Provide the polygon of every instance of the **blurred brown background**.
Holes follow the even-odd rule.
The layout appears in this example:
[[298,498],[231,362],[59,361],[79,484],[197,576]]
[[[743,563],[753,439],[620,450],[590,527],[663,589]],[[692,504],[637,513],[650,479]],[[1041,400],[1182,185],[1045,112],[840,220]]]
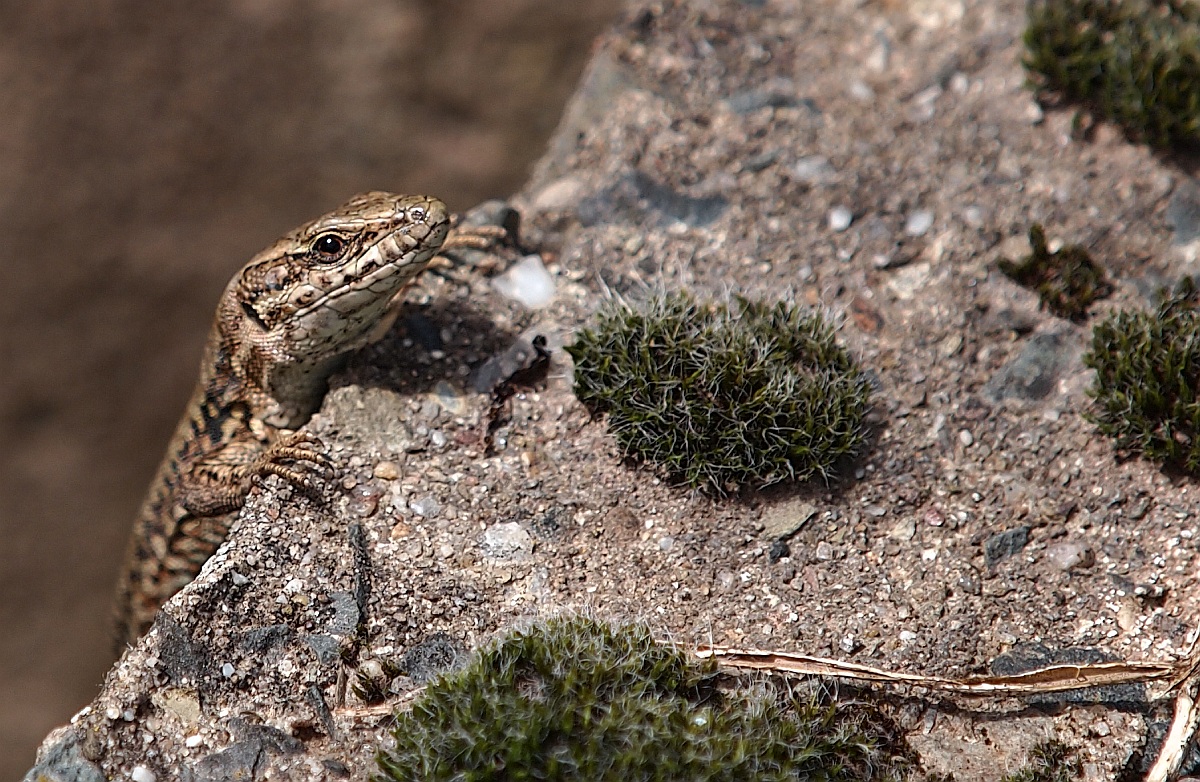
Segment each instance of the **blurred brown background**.
[[90,700],[111,661],[109,611],[112,586],[132,516],[194,381],[200,348],[219,292],[233,271],[282,232],[336,205],[354,192],[372,188],[437,194],[459,209],[518,188],[555,124],[588,55],[590,41],[618,13],[619,0],[219,0],[211,3],[50,0],[34,3],[0,0],[0,402],[0,624],[0,778],[17,778],[31,764],[40,737]]

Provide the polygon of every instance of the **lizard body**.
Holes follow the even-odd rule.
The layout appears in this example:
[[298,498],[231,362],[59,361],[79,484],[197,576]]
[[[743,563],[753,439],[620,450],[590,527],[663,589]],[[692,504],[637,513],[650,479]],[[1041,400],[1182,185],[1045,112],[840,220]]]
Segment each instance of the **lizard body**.
[[382,335],[396,320],[404,289],[445,246],[479,246],[470,236],[448,238],[452,221],[443,202],[435,198],[375,192],[358,195],[338,209],[291,232],[252,259],[226,286],[205,346],[198,383],[136,519],[118,589],[117,616],[119,643],[132,643],[149,628],[161,604],[194,578],[224,539],[257,474],[274,473],[301,487],[312,488],[316,477],[330,469],[321,443],[309,434],[295,432],[319,406],[340,357]]

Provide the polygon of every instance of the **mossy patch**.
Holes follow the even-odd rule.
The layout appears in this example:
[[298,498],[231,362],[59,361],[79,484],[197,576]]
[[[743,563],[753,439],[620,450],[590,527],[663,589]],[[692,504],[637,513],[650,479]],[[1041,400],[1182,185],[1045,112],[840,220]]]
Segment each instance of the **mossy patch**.
[[1200,139],[1200,5],[1184,0],[1161,2],[1148,0],[1035,0],[1027,4],[1028,24],[1024,37],[1027,53],[1024,63],[1038,88],[1057,91],[1070,100],[1084,104],[1100,116],[1118,123],[1130,137],[1158,146],[1195,145]]
[[770,304],[738,298],[731,304],[700,303],[683,293],[659,296],[636,308],[613,302],[601,309],[596,327],[582,330],[567,350],[575,360],[575,395],[595,411],[608,414],[608,423],[625,455],[660,466],[674,481],[723,494],[747,486],[755,488],[783,481],[833,476],[837,464],[863,451],[867,434],[864,419],[870,403],[870,382],[834,337],[834,328],[820,313],[783,303]]
[[1096,401],[1097,411],[1089,414],[1101,432],[1116,439],[1118,448],[1147,457],[1195,475],[1200,474],[1200,401],[1196,398],[1200,382],[1200,316],[1197,311],[1197,290],[1192,278],[1185,278],[1173,294],[1165,297],[1155,312],[1117,312],[1095,327],[1090,351],[1084,357],[1085,364],[1097,372],[1090,393]]
[[1057,316],[1076,321],[1084,318],[1091,303],[1112,293],[1113,288],[1105,277],[1103,269],[1094,261],[1086,249],[1079,245],[1065,245],[1053,253],[1049,251],[1043,227],[1036,223],[1030,229],[1029,236],[1032,252],[1020,263],[1001,258],[997,265],[1003,273],[1018,284],[1037,292],[1042,306]]
[[889,752],[892,728],[862,703],[852,708],[812,697],[780,696],[766,689],[723,691],[716,688],[713,668],[655,640],[641,627],[615,628],[585,617],[553,619],[482,649],[464,669],[433,682],[410,711],[396,715],[395,749],[379,752],[380,780],[468,781],[497,780],[581,780],[623,782],[659,780],[766,782],[803,779],[824,782],[898,780],[909,764]]
[[1074,782],[1083,778],[1082,769],[1074,748],[1056,740],[1050,740],[1037,745],[1030,753],[1030,759],[1026,766],[1014,773],[1004,776],[1001,782]]

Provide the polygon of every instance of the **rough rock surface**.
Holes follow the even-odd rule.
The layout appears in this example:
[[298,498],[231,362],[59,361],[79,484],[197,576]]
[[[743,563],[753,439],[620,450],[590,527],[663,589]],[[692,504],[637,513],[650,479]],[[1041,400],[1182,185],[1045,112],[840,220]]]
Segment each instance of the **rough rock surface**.
[[[112,671],[99,698],[44,747],[48,765],[115,776],[142,767],[162,778],[365,778],[386,732],[388,710],[429,671],[413,664],[383,706],[367,706],[346,685],[357,665],[428,657],[446,660],[517,621],[566,608],[647,621],[678,642],[786,649],[908,671],[958,675],[1052,660],[1171,659],[1185,651],[1198,606],[1195,485],[1137,459],[1121,460],[1083,417],[1089,377],[1080,360],[1091,326],[1056,319],[995,269],[996,258],[1021,255],[1030,223],[1043,222],[1050,237],[1086,244],[1116,282],[1117,292],[1092,313],[1141,305],[1159,283],[1194,269],[1194,253],[1174,240],[1163,213],[1186,173],[1103,125],[1086,141],[1073,136],[1071,110],[1042,110],[1023,86],[1020,0],[729,2],[648,5],[605,38],[545,160],[516,200],[557,291],[550,305],[534,311],[501,296],[482,270],[425,277],[404,328],[360,355],[338,380],[311,428],[332,446],[342,475],[317,501],[268,478],[251,497],[228,543]],[[573,398],[563,343],[609,293],[635,299],[654,289],[682,287],[713,295],[790,296],[845,316],[841,336],[878,379],[877,438],[856,474],[833,486],[808,486],[717,500],[662,484],[652,470],[623,462],[605,428]],[[1052,735],[1081,747],[1085,780],[1113,779],[1165,716],[1126,692],[1090,702],[962,708],[933,699],[906,700],[897,714],[928,769],[986,781],[1021,763],[1032,743]],[[518,340],[545,335],[554,360],[546,379],[493,410],[489,396],[473,392],[472,372]]]

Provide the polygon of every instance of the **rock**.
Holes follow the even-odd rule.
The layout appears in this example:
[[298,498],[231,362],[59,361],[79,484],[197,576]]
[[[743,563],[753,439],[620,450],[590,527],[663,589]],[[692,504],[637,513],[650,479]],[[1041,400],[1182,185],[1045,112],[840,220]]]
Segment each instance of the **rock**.
[[818,509],[810,502],[797,498],[790,498],[786,500],[770,505],[764,510],[762,518],[763,530],[763,537],[770,539],[784,539],[790,536],[803,527],[805,523],[816,515]]
[[837,172],[826,157],[822,155],[809,155],[799,158],[792,167],[792,174],[800,181],[812,185],[822,185],[831,183],[837,178]]
[[105,782],[106,776],[100,768],[85,758],[81,750],[79,738],[73,727],[65,727],[56,730],[48,736],[38,751],[38,760],[24,777],[24,782]]
[[492,280],[493,287],[504,296],[520,303],[530,309],[539,309],[547,306],[553,301],[556,290],[554,280],[545,267],[539,255],[527,255],[503,273]]
[[1177,184],[1165,210],[1164,217],[1174,234],[1173,243],[1177,245],[1187,245],[1200,238],[1200,186],[1193,178],[1184,178]]
[[715,222],[728,208],[728,198],[719,194],[696,196],[682,192],[641,171],[637,171],[621,176],[616,182],[597,193],[583,199],[578,210],[581,223],[586,227],[611,222],[621,222],[636,225],[653,225],[664,227],[677,223],[693,228],[702,228]]
[[542,212],[561,212],[573,210],[586,192],[586,185],[579,177],[567,176],[549,183],[533,196],[533,205],[536,210]]
[[1076,542],[1064,542],[1049,545],[1045,551],[1045,556],[1058,569],[1062,571],[1069,571],[1076,568],[1086,568],[1094,564],[1094,554],[1086,545]]
[[1021,551],[1028,542],[1030,527],[1026,526],[1020,526],[997,533],[988,538],[983,545],[985,561],[988,566],[993,566]]
[[527,560],[532,553],[534,545],[533,537],[516,521],[491,525],[485,532],[481,542],[482,553],[488,558],[497,562],[514,562]]
[[739,92],[726,99],[725,103],[729,110],[737,114],[748,114],[766,107],[777,108],[795,107],[800,104],[799,98],[796,94],[794,85],[788,81],[781,81],[767,88],[755,88]]
[[1008,399],[1036,402],[1048,398],[1055,389],[1058,380],[1078,359],[1080,351],[1076,343],[1063,335],[1051,333],[1033,336],[1017,357],[1004,366],[988,381],[983,390],[984,397],[995,403]]
[[827,222],[830,229],[835,232],[842,232],[849,228],[854,218],[853,212],[848,208],[844,206],[836,206],[828,212]]
[[917,237],[923,236],[933,224],[934,218],[933,212],[928,210],[918,210],[909,215],[905,223],[904,231],[910,236]]

